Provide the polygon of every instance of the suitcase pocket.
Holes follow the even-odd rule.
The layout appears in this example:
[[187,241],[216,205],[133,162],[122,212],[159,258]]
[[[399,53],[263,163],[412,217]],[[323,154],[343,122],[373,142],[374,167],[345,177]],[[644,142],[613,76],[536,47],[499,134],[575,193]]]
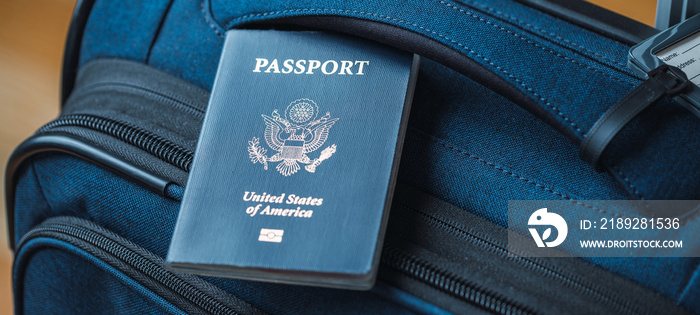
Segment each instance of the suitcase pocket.
[[507,230],[439,199],[410,187],[399,184],[396,190],[382,255],[379,278],[423,299],[430,301],[440,301],[436,305],[455,313],[470,313],[474,311],[467,307],[477,307],[494,313],[507,314],[598,314],[685,313],[685,311],[660,295],[637,284],[573,257],[542,258],[534,257],[522,257],[508,250]]
[[[17,313],[67,313],[76,314],[99,310],[104,313],[115,313],[134,312],[138,313],[207,314],[240,314],[261,313],[257,309],[196,277],[188,275],[176,275],[164,269],[162,259],[137,245],[87,220],[71,217],[56,217],[47,220],[27,233],[19,243],[14,265],[14,275],[15,309]],[[74,288],[69,291],[62,288]]]

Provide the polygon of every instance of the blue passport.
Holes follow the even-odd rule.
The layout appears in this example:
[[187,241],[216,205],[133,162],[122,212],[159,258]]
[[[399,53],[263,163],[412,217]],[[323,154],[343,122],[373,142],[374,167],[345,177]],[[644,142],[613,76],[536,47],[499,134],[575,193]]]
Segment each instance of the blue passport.
[[419,59],[412,54],[359,38],[324,32],[294,32],[263,30],[232,30],[227,32],[218,70],[165,265],[172,271],[262,281],[359,289],[370,289],[374,283],[412,96]]

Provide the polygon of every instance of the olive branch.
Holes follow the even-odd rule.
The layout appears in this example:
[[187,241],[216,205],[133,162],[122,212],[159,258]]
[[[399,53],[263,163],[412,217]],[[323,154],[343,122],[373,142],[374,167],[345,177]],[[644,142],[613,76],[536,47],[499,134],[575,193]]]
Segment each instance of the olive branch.
[[256,163],[260,163],[264,165],[264,169],[267,170],[268,168],[266,152],[266,149],[262,148],[259,143],[259,139],[253,136],[253,139],[248,142],[249,144],[248,148],[249,156],[251,160],[254,164]]

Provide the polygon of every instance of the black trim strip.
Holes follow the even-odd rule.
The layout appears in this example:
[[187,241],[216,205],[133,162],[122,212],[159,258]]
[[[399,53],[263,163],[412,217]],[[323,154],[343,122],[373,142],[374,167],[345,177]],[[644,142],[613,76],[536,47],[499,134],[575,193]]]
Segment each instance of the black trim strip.
[[166,194],[165,190],[170,181],[152,174],[108,152],[102,150],[72,136],[54,134],[50,135],[37,135],[28,139],[18,146],[9,158],[5,175],[5,197],[10,248],[14,250],[15,239],[14,234],[14,220],[15,192],[18,173],[24,162],[36,154],[48,152],[58,152],[70,154],[86,160],[114,172],[138,183],[162,195]]
[[[422,57],[433,60],[466,76],[530,111],[538,117],[546,117],[550,115],[530,97],[510,83],[482,65],[458,51],[424,35],[392,25],[379,22],[339,16],[295,16],[297,17],[280,18],[258,22],[253,22],[243,25],[243,28],[269,28],[273,26],[278,29],[286,27],[294,29],[299,28],[304,29],[308,28],[320,30],[334,31],[364,38],[420,55]],[[575,141],[578,137],[559,124],[549,120],[551,126]]]

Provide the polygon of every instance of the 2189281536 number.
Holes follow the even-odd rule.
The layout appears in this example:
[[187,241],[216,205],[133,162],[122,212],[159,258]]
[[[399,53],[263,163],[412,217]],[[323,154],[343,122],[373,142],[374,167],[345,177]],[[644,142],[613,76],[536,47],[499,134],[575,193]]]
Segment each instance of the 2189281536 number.
[[644,230],[649,229],[653,230],[655,229],[659,230],[668,229],[666,230],[674,229],[678,229],[680,226],[679,218],[602,218],[600,221],[601,225],[599,229],[604,230],[610,229],[611,230]]

